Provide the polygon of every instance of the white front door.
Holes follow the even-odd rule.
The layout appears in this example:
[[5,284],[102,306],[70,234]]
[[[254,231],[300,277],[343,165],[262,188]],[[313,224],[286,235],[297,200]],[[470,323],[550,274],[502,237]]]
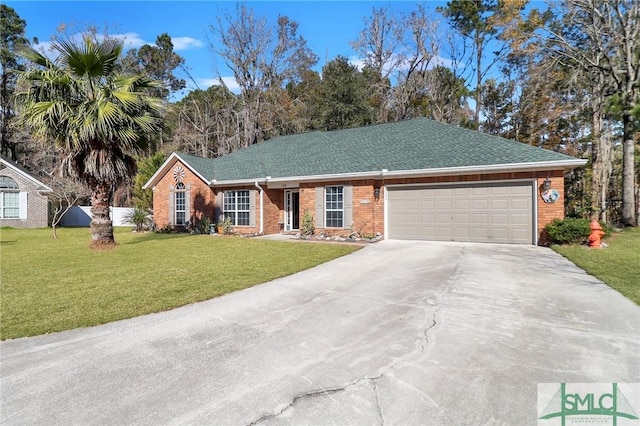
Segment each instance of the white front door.
[[299,229],[299,190],[285,190],[285,216],[284,231],[294,231]]

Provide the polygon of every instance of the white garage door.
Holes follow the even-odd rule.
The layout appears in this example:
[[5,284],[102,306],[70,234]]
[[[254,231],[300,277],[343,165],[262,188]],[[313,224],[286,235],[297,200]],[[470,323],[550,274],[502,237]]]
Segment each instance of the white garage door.
[[387,188],[388,214],[388,233],[390,239],[405,239],[447,241],[486,242],[527,244],[534,243],[533,185],[529,182],[504,183],[488,183],[410,187]]

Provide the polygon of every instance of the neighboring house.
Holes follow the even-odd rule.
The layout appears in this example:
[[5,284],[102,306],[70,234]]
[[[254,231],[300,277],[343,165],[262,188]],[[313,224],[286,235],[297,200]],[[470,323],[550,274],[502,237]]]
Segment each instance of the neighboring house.
[[423,118],[351,129],[281,136],[215,159],[210,159],[174,152],[143,187],[153,189],[154,220],[159,227],[168,226],[179,228],[208,216],[215,223],[229,217],[236,232],[272,234],[299,230],[305,211],[313,216],[316,230],[331,235],[346,235],[354,231],[370,234],[382,233],[387,239],[408,239],[537,244],[544,226],[556,218],[564,218],[564,172],[582,165],[587,161],[513,141]]
[[11,161],[0,155],[0,226],[19,228],[30,228],[47,227],[49,220],[49,206],[47,194],[51,189],[28,172]]

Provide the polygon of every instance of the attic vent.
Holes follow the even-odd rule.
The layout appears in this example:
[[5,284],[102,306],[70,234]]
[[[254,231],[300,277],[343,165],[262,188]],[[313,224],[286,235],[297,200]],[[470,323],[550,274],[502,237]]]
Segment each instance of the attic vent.
[[182,182],[185,176],[185,171],[183,167],[181,166],[176,166],[173,172],[173,175],[175,182],[179,183]]

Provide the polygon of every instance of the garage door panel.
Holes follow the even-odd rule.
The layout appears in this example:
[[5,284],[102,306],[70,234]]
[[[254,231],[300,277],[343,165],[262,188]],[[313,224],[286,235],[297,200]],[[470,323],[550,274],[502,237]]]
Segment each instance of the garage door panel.
[[533,185],[527,182],[477,183],[409,188],[388,188],[389,238],[490,242],[518,243],[529,244],[533,243],[533,196],[534,192]]
[[511,223],[515,225],[520,225],[525,226],[529,224],[530,218],[526,213],[522,213],[520,214],[516,213],[512,213],[511,216]]
[[509,200],[510,204],[509,205],[511,209],[520,210],[526,210],[528,211],[530,209],[531,203],[530,199],[526,198],[513,198]]
[[509,195],[510,193],[510,188],[506,186],[492,186],[489,191],[489,195],[493,197],[501,197],[499,196],[505,197]]
[[445,210],[449,211],[452,209],[453,201],[452,199],[439,199],[437,200],[436,201],[436,209],[439,210]]
[[421,210],[426,210],[426,209],[430,210],[434,210],[436,207],[435,200],[433,199],[429,199],[425,200],[421,200],[420,202],[420,206]]
[[490,200],[490,208],[493,210],[506,210],[509,206],[509,202],[508,198],[495,198]]
[[471,238],[470,229],[466,227],[461,228],[455,227],[454,230],[454,240],[459,241],[469,241]]
[[451,240],[452,231],[452,227],[450,225],[446,225],[444,226],[440,226],[436,227],[436,231],[435,233],[436,237],[440,240],[449,241]]
[[475,198],[471,200],[471,209],[476,210],[487,210],[489,207],[489,200],[487,199],[477,199]]
[[471,200],[469,199],[455,199],[453,203],[453,208],[457,210],[470,210],[471,206]]
[[490,216],[491,217],[490,222],[490,223],[494,228],[499,226],[508,224],[509,220],[509,215],[506,213],[496,212],[492,212]]
[[437,213],[436,216],[436,223],[443,225],[451,222],[451,213]]

